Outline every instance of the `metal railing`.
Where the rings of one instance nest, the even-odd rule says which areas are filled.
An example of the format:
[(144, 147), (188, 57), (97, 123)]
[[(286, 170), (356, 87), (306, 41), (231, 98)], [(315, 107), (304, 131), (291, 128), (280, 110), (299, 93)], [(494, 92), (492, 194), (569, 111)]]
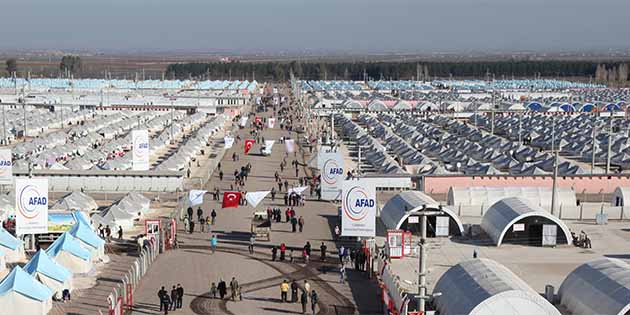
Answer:
[(138, 286), (142, 278), (148, 271), (153, 262), (155, 261), (159, 254), (159, 248), (157, 242), (153, 241), (149, 241), (150, 246), (143, 246), (141, 250), (138, 258), (134, 260), (129, 270), (125, 273), (121, 283), (114, 287), (108, 297), (109, 311), (109, 315), (122, 314), (127, 310), (131, 310), (133, 303), (133, 293)]

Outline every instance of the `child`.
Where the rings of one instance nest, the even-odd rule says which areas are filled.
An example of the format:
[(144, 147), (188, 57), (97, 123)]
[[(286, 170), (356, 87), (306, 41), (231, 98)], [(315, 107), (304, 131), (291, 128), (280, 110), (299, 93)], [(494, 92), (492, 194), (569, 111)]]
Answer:
[(211, 287), (211, 293), (213, 297), (213, 299), (216, 299), (217, 292), (217, 288), (214, 282), (212, 282)]

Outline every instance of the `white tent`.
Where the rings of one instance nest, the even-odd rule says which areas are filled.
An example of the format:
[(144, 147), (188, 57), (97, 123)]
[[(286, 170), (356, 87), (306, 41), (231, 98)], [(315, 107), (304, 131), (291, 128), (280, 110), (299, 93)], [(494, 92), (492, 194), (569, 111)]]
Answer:
[(45, 315), (51, 310), (52, 306), (51, 296), (53, 292), (19, 267), (17, 265), (0, 283), (0, 306), (2, 314), (21, 315)]
[(619, 206), (623, 207), (625, 204), (625, 198), (627, 195), (630, 202), (630, 187), (617, 187), (613, 193), (611, 203), (614, 206)]
[(58, 299), (65, 288), (72, 291), (73, 287), (72, 280), (72, 274), (69, 270), (57, 263), (47, 255), (45, 251), (39, 250), (23, 268), (28, 273), (40, 282), (52, 290)]
[(4, 254), (1, 250), (0, 252), (0, 276), (2, 276), (5, 274), (6, 268), (6, 254)]
[[(559, 243), (569, 244), (572, 240), (571, 234), (567, 225), (560, 219), (551, 214), (540, 207), (533, 204), (522, 198), (514, 197), (510, 197), (501, 200), (492, 205), (485, 213), (482, 219), (481, 227), (488, 235), (497, 246), (501, 246), (505, 237), (512, 242), (523, 244), (542, 245), (543, 237), (543, 228), (540, 229), (540, 234), (535, 236), (530, 235), (530, 229), (547, 224), (553, 224), (557, 226), (556, 242)], [(512, 228), (516, 224), (520, 224), (519, 228)]]
[(82, 247), (80, 242), (67, 232), (65, 232), (47, 248), (46, 253), (58, 263), (68, 269), (74, 274), (85, 274), (89, 272), (93, 269), (93, 266), (90, 252)]
[(96, 226), (101, 225), (105, 226), (109, 225), (114, 231), (116, 227), (121, 226), (125, 230), (133, 228), (134, 222), (134, 216), (121, 209), (116, 205), (112, 205), (107, 211), (105, 215), (103, 216), (96, 214), (91, 217), (92, 220)]
[[(489, 206), (504, 198), (513, 197), (519, 197), (527, 200), (531, 203), (541, 206), (544, 208), (550, 208), (552, 190), (546, 187), (450, 187), (448, 193), (447, 200), (447, 204), (451, 206)], [(574, 191), (569, 188), (558, 188), (556, 196), (556, 205), (559, 207), (565, 206), (572, 207), (576, 207), (576, 196)]]
[(462, 223), (456, 213), (446, 207), (442, 207), (437, 201), (422, 192), (413, 190), (415, 191), (405, 191), (395, 195), (384, 205), (381, 211), (380, 217), (387, 229), (400, 229), (406, 226), (408, 217), (419, 211), (426, 210), (441, 210), (450, 218), (449, 231), (449, 235), (456, 234), (462, 235), (464, 232)]
[(437, 309), (441, 315), (459, 315), (463, 314), (474, 315), (560, 315), (559, 311), (516, 275), (506, 267), (492, 260), (486, 259), (472, 259), (460, 263), (447, 270), (438, 281), (433, 292), (438, 292), (442, 295), (435, 298)]
[(94, 211), (98, 209), (98, 205), (94, 199), (88, 195), (79, 191), (75, 191), (63, 197), (50, 207), (51, 210), (66, 210), (64, 211), (78, 210), (87, 212)]
[(23, 243), (22, 241), (16, 238), (4, 229), (5, 228), (0, 227), (0, 251), (6, 255), (5, 260), (9, 263), (20, 262), (25, 260), (25, 253)]
[(610, 258), (600, 258), (581, 265), (569, 274), (563, 282), (558, 292), (561, 304), (565, 306), (573, 315), (584, 315), (599, 314), (624, 315), (630, 313), (630, 265), (627, 263), (618, 259)]

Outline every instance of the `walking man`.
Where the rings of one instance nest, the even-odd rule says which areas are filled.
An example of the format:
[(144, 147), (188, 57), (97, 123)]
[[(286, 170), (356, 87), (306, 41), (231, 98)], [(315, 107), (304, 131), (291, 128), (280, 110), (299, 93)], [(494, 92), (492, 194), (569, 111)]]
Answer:
[(298, 220), (298, 225), (300, 234), (303, 230), (304, 224), (305, 222), (303, 216), (300, 216)]
[(158, 291), (158, 295), (157, 293), (160, 303), (160, 312), (161, 310), (162, 312), (165, 307), (168, 308), (168, 304), (164, 305), (165, 299), (164, 300), (163, 296), (168, 295), (167, 291), (166, 291), (164, 286), (162, 286), (160, 290)]
[(291, 303), (293, 303), (297, 302), (298, 298), (298, 287), (297, 283), (294, 278), (291, 283), (291, 294), (292, 292), (291, 299)]
[(304, 314), (306, 313), (306, 309), (308, 301), (308, 295), (306, 291), (302, 291), (300, 299), (300, 301), (302, 308), (302, 314)]
[(227, 286), (225, 282), (221, 278), (220, 281), (217, 288), (218, 288), (219, 294), (222, 301), (227, 293)]
[(311, 302), (312, 314), (315, 315), (316, 313), (316, 308), (318, 300), (318, 296), (315, 290), (312, 290), (311, 297)]
[[(184, 292), (184, 290), (181, 284), (177, 284), (177, 308), (182, 308)], [(172, 302), (175, 303), (175, 301)]]
[(177, 307), (177, 303), (176, 302), (178, 299), (178, 293), (175, 285), (172, 286), (171, 295), (171, 302), (172, 300), (171, 307), (170, 311), (175, 311)]
[(238, 281), (233, 277), (230, 283), (231, 295), (233, 301), (236, 301), (236, 297), (241, 294), (239, 294), (239, 292), (240, 289)]
[(255, 236), (252, 232), (252, 235), (250, 237), (248, 249), (249, 249), (249, 253), (252, 254), (254, 253)]
[(217, 213), (216, 213), (215, 209), (212, 209), (211, 214), (211, 224), (214, 225), (215, 225)]

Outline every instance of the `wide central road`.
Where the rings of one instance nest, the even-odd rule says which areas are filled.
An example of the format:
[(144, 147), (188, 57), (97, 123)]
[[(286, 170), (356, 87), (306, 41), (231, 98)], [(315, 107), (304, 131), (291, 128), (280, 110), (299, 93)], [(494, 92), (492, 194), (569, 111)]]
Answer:
[[(202, 206), (206, 217), (213, 208), (218, 212), (217, 221), (211, 232), (200, 232), (199, 225), (195, 225), (195, 233), (190, 234), (183, 232), (183, 224), (179, 225), (179, 249), (165, 253), (156, 261), (135, 292), (133, 314), (160, 314), (157, 292), (162, 285), (169, 290), (173, 285), (180, 284), (186, 289), (182, 308), (173, 313), (180, 314), (260, 314), (301, 313), (301, 305), (297, 303), (281, 303), (280, 298), (280, 285), (282, 281), (295, 279), (301, 287), (307, 279), (312, 289), (317, 290), (320, 299), (317, 310), (319, 314), (379, 314), (376, 283), (365, 278), (364, 274), (348, 269), (349, 282), (340, 283), (336, 255), (337, 247), (332, 238), (334, 226), (339, 223), (335, 204), (311, 200), (307, 189), (305, 195), (309, 198), (304, 206), (294, 208), (298, 217), (303, 216), (306, 222), (303, 233), (292, 233), (290, 223), (273, 223), (271, 242), (257, 242), (254, 255), (250, 255), (247, 250), (252, 213), (256, 211), (250, 206), (222, 209), (220, 203), (207, 195)], [(279, 122), (274, 129), (265, 129), (261, 134), (266, 140), (276, 140), (271, 156), (260, 156), (260, 144), (255, 144), (248, 156), (243, 153), (243, 139), (227, 151), (221, 165), (224, 175), (223, 181), (219, 180), (217, 170), (205, 189), (212, 191), (217, 187), (222, 192), (230, 189), (230, 184), (234, 184), (233, 172), (248, 163), (252, 163), (252, 170), (242, 190), (249, 191), (269, 190), (276, 186), (273, 173), (279, 172), (281, 177), (289, 181), (289, 186), (299, 186), (292, 162), (295, 158), (301, 163), (298, 176), (305, 176), (305, 161), (309, 159), (308, 149), (298, 150), (297, 154), (287, 154), (284, 144), (279, 143), (280, 137), (290, 137), (296, 139), (298, 135), (279, 128)], [(309, 240), (314, 250), (318, 250), (322, 242), (326, 243), (330, 256), (326, 263), (319, 262), (319, 252), (315, 251), (310, 264), (304, 265), (300, 257), (296, 263), (270, 261), (271, 246), (284, 243), (289, 247), (295, 247), (294, 256), (301, 257), (301, 248)], [(243, 301), (232, 301), (210, 298), (210, 284), (222, 279), (228, 283), (234, 276), (242, 286)], [(264, 211), (269, 206), (279, 206), (284, 211), (284, 191), (277, 194), (275, 202), (268, 196), (256, 210)], [(219, 241), (219, 250), (211, 254), (209, 238), (217, 234)], [(250, 122), (247, 127), (238, 131), (241, 139), (250, 138)], [(280, 172), (280, 164), (285, 156), (288, 162), (284, 172)], [(231, 161), (234, 151), (241, 156), (239, 161)], [(272, 111), (257, 114), (262, 117), (274, 116)]]

